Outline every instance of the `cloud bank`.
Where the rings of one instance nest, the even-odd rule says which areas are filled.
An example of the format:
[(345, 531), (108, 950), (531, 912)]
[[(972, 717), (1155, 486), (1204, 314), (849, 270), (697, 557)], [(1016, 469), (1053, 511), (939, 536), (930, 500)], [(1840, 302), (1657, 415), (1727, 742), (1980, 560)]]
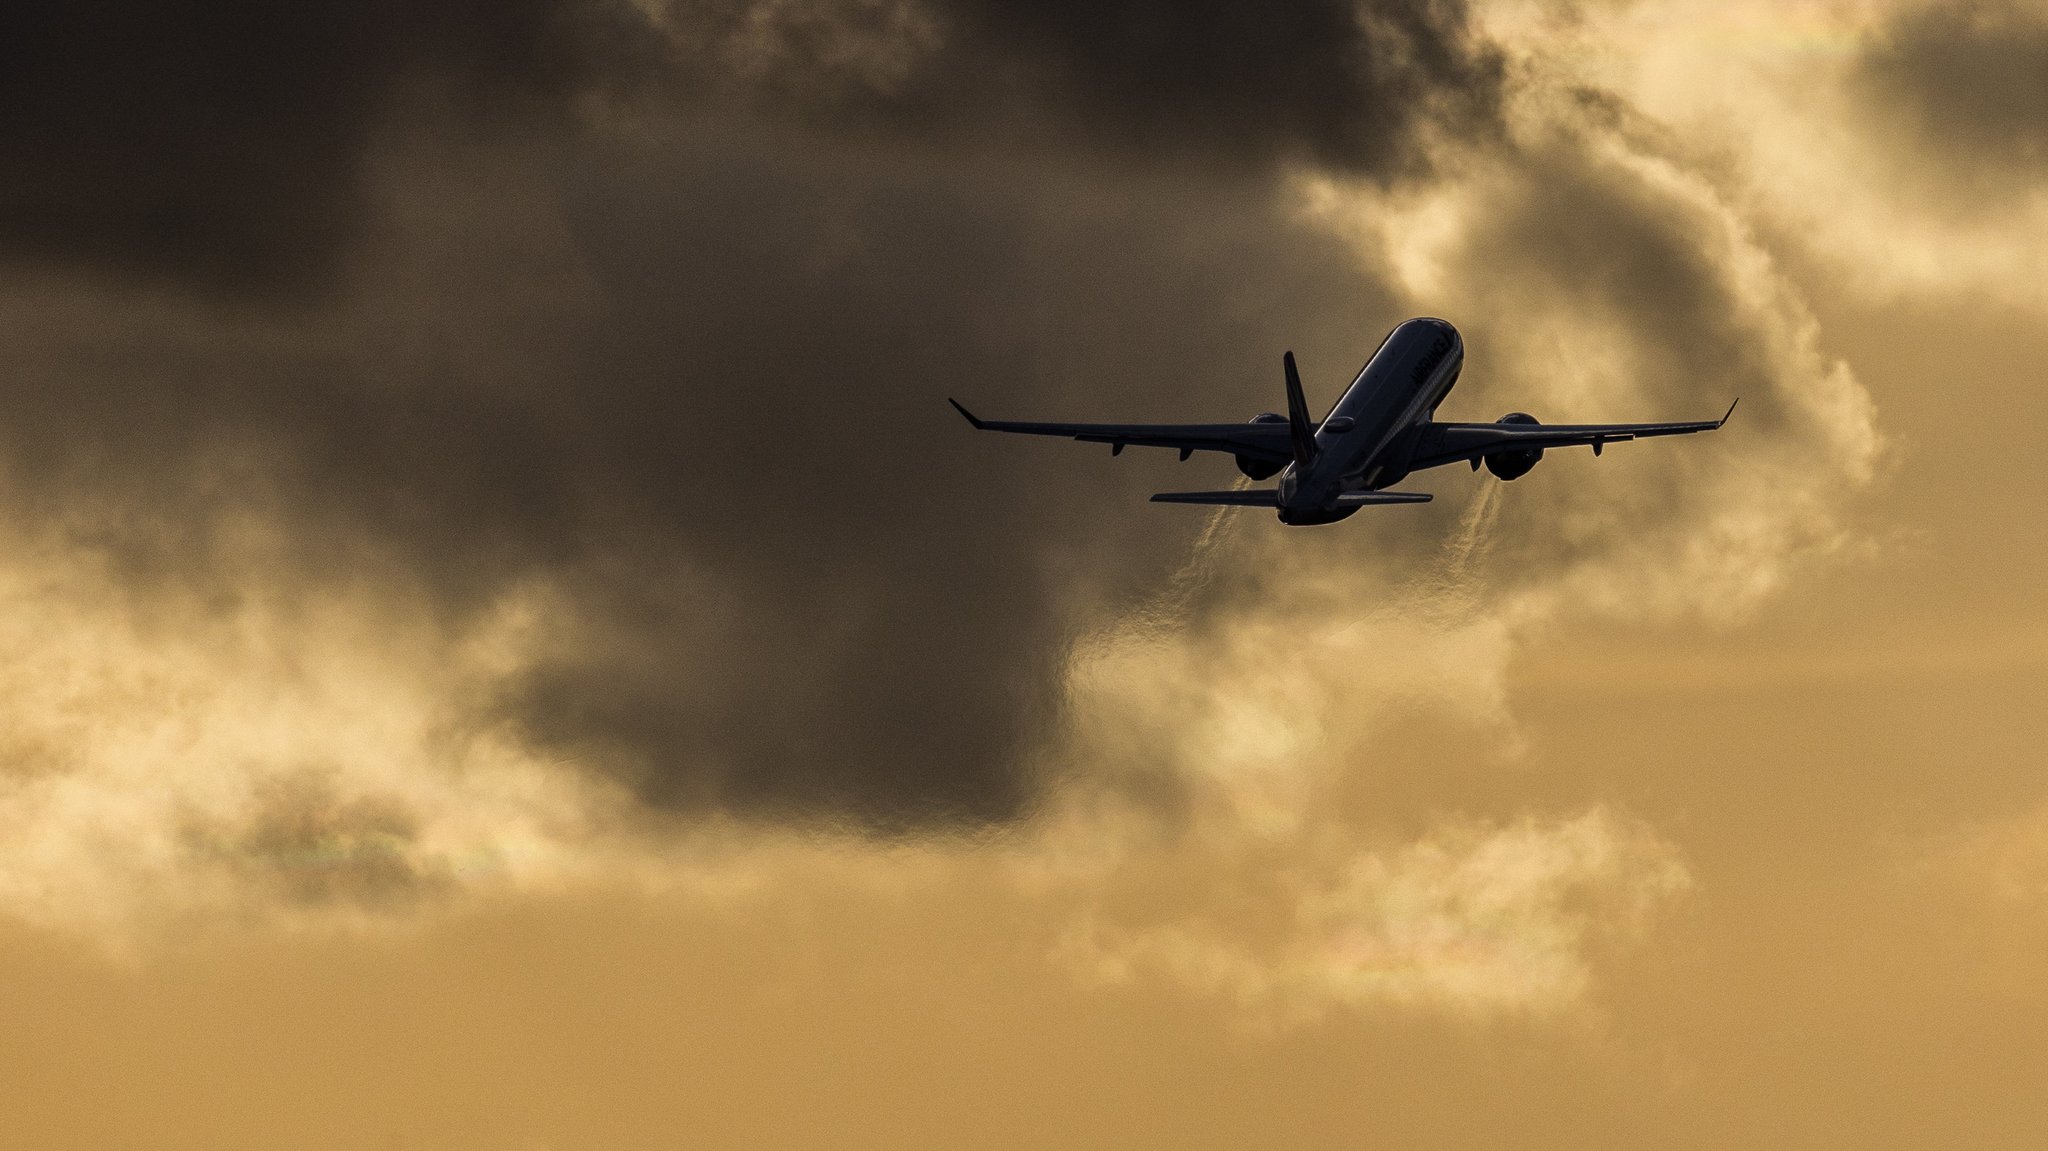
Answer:
[[(1741, 611), (1848, 538), (1842, 511), (1882, 458), (1870, 403), (1760, 239), (1755, 203), (1630, 102), (1558, 64), (1553, 35), (1450, 3), (1300, 4), (1254, 18), (1231, 6), (833, 3), (526, 4), (490, 18), (414, 5), (343, 32), (305, 14), (44, 13), (57, 30), (13, 81), (46, 128), (1, 136), (11, 380), (5, 385), (7, 744), (0, 908), (32, 920), (108, 931), (157, 918), (230, 914), (370, 922), (475, 896), (581, 883), (759, 881), (818, 853), (927, 839), (964, 858), (999, 849), (1022, 897), (1077, 911), (1067, 950), (1101, 972), (1154, 971), (1296, 1014), (1307, 1004), (1426, 1003), (1481, 1010), (1569, 1003), (1587, 987), (1586, 940), (1629, 931), (1688, 886), (1680, 850), (1611, 806), (1490, 818), (1361, 808), (1351, 782), (1382, 770), (1394, 721), (1432, 714), (1514, 751), (1505, 669), (1528, 635), (1588, 615)], [(1276, 406), (1278, 352), (1296, 348), (1324, 402), (1386, 327), (1409, 313), (1443, 314), (1465, 329), (1472, 358), (1447, 418), (1698, 418), (1742, 395), (1738, 421), (1716, 437), (1548, 461), (1524, 482), (1432, 475), (1439, 503), (1318, 533), (1143, 510), (1175, 463), (973, 438), (938, 401), (954, 391), (999, 414), (1234, 419)], [(1250, 882), (1278, 920), (1239, 926), (1197, 887), (1147, 888), (1155, 873)]]

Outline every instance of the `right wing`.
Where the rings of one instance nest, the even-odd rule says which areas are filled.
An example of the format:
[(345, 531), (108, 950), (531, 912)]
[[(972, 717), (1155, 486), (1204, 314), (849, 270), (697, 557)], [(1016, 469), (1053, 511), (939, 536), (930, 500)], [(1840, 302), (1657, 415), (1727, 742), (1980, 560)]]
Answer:
[(1284, 464), (1294, 459), (1292, 432), (1288, 423), (1179, 424), (1088, 424), (983, 420), (975, 416), (956, 400), (948, 400), (976, 429), (1064, 437), (1086, 442), (1110, 444), (1114, 453), (1129, 445), (1175, 448), (1181, 451), (1183, 458), (1195, 451), (1216, 451)]
[(1584, 446), (1591, 446), (1597, 456), (1606, 444), (1644, 438), (1715, 431), (1725, 424), (1735, 408), (1734, 403), (1719, 420), (1658, 423), (1573, 425), (1431, 423), (1423, 426), (1409, 469), (1418, 470), (1470, 460), (1475, 468), (1484, 456), (1497, 452)]

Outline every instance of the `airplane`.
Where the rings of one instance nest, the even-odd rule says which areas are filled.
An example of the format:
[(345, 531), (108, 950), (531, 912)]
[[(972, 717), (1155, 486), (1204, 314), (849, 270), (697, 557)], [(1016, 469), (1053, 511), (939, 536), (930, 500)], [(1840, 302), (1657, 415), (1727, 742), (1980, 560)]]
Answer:
[(1406, 320), (1391, 331), (1328, 415), (1318, 424), (1310, 418), (1292, 351), (1283, 355), (1288, 414), (1262, 413), (1243, 424), (1087, 424), (983, 420), (950, 396), (948, 401), (977, 430), (1067, 437), (1111, 446), (1113, 456), (1131, 445), (1177, 448), (1183, 462), (1197, 450), (1231, 453), (1241, 474), (1254, 481), (1279, 476), (1276, 488), (1155, 493), (1152, 502), (1274, 508), (1283, 524), (1299, 526), (1337, 522), (1368, 506), (1429, 502), (1432, 493), (1386, 490), (1415, 471), (1466, 461), (1504, 481), (1519, 478), (1532, 470), (1547, 449), (1589, 445), (1597, 457), (1609, 442), (1718, 430), (1733, 413), (1734, 403), (1719, 420), (1665, 423), (1545, 425), (1526, 413), (1512, 412), (1491, 423), (1439, 423), (1433, 413), (1457, 381), (1464, 359), (1463, 339), (1451, 323), (1426, 317)]

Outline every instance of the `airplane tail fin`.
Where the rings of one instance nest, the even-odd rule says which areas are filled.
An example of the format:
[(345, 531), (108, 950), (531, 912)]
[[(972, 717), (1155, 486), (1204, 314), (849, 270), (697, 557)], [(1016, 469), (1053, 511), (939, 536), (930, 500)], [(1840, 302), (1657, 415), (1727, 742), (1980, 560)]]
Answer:
[(1237, 490), (1157, 493), (1151, 497), (1151, 502), (1278, 508), (1278, 492), (1270, 489)]
[(1299, 468), (1306, 468), (1316, 457), (1314, 430), (1293, 355), (1290, 349), (1283, 358), (1286, 381), (1289, 421), (1291, 433), (1294, 461)]

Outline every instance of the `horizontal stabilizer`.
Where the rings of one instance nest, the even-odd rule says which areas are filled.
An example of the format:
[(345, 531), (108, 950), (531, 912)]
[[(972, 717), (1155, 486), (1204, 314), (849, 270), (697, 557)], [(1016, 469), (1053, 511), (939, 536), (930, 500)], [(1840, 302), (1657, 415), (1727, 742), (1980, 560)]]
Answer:
[(1356, 507), (1381, 504), (1422, 503), (1431, 501), (1434, 497), (1431, 493), (1384, 491), (1360, 491), (1341, 494), (1336, 499), (1336, 507)]
[(1278, 491), (1267, 489), (1252, 489), (1196, 492), (1171, 492), (1154, 494), (1151, 498), (1152, 502), (1231, 506), (1240, 506), (1274, 508), (1278, 506)]

